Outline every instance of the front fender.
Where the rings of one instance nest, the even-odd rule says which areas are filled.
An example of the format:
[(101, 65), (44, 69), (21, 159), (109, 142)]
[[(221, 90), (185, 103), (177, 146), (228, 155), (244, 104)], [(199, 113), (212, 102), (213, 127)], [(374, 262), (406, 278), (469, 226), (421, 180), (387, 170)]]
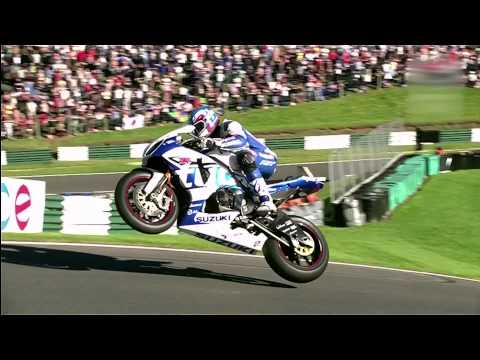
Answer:
[(132, 168), (131, 172), (140, 171), (147, 171), (151, 173), (152, 175), (156, 172), (160, 172), (161, 171), (148, 167), (138, 167), (133, 169)]

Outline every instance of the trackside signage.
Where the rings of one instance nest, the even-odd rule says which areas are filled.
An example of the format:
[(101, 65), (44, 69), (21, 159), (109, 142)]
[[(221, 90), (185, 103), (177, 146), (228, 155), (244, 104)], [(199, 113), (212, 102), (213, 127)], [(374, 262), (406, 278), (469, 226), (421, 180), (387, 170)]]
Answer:
[(16, 179), (1, 177), (1, 232), (16, 232), (31, 233), (43, 231), (43, 226), (45, 203), (45, 182), (39, 181)]

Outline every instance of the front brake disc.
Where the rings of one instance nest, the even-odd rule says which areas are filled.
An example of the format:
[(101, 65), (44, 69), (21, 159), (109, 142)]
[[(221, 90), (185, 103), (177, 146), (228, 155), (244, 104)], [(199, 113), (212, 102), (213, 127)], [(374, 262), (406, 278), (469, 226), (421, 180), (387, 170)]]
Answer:
[(150, 216), (158, 216), (161, 214), (161, 210), (159, 208), (155, 203), (155, 202), (147, 200), (147, 197), (139, 185), (134, 189), (133, 199), (137, 208), (147, 215)]

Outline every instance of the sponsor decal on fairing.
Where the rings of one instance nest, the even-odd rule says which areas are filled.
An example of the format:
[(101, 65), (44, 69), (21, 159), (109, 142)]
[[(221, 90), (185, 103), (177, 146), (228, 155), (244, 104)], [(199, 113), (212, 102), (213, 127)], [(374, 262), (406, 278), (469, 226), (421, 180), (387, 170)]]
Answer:
[(209, 214), (196, 215), (194, 219), (195, 223), (206, 223), (219, 222), (226, 221), (230, 222), (233, 220), (231, 216), (232, 215), (224, 215), (220, 214), (208, 215)]

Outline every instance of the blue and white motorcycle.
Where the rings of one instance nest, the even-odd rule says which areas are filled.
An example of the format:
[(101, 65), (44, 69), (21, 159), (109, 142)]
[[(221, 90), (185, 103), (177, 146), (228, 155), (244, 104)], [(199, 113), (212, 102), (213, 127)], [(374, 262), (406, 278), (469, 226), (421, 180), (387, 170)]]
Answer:
[[(309, 282), (319, 277), (326, 269), (329, 256), (327, 242), (317, 226), (302, 217), (288, 215), (280, 209), (274, 213), (259, 214), (256, 209), (260, 203), (240, 169), (233, 153), (219, 149), (206, 149), (205, 140), (192, 135), (193, 126), (187, 125), (166, 134), (149, 145), (144, 151), (142, 167), (133, 170), (121, 178), (115, 189), (115, 200), (118, 211), (127, 224), (143, 233), (156, 234), (164, 232), (176, 223), (180, 231), (251, 254), (261, 250), (269, 266), (283, 278), (293, 282)], [(269, 184), (270, 191), (277, 206), (281, 205), (284, 201), (315, 192), (323, 188), (326, 179), (322, 177), (302, 176), (291, 180)]]

